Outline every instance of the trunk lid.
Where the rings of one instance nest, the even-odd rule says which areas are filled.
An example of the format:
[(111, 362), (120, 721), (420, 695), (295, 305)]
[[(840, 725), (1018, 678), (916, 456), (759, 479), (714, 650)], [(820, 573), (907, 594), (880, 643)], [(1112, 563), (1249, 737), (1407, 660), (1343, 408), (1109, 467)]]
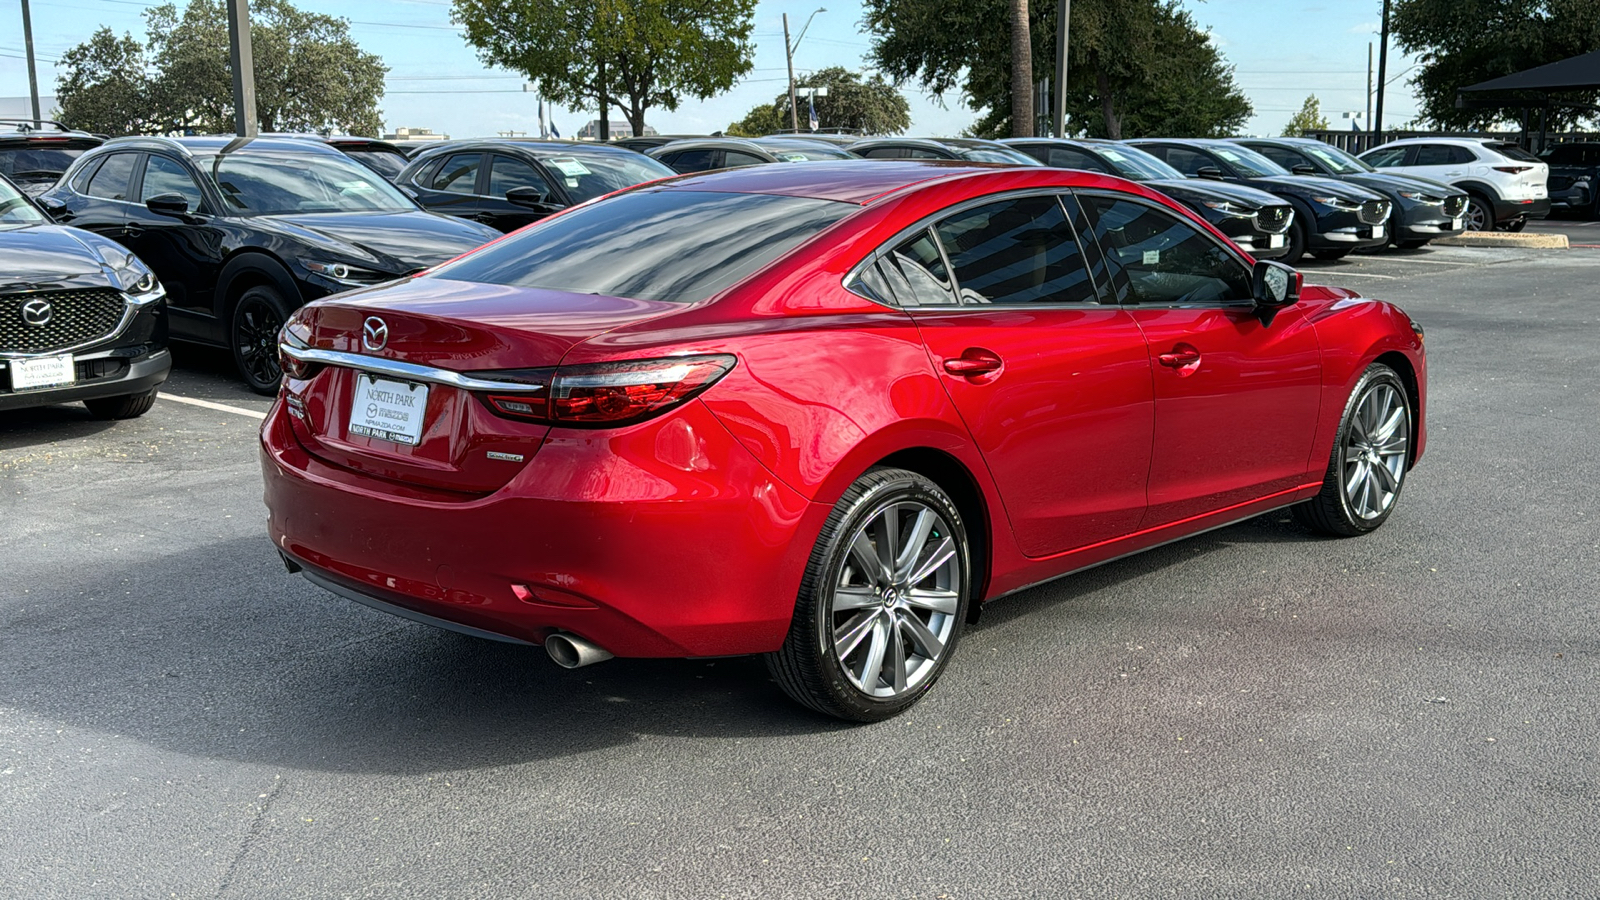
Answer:
[[(335, 361), (316, 363), (307, 378), (288, 378), (286, 398), (295, 434), (308, 451), (329, 464), (400, 482), (479, 496), (500, 488), (533, 459), (550, 426), (499, 416), (481, 399), (492, 392), (481, 383), (506, 383), (505, 395), (517, 395), (520, 384), (539, 380), (534, 370), (552, 370), (574, 344), (613, 329), (685, 309), (679, 304), (422, 278), (313, 303), (298, 313), (292, 326), (310, 350), (344, 354)], [(363, 342), (367, 324), (374, 319), (373, 340)], [(453, 376), (471, 379), (464, 387)]]

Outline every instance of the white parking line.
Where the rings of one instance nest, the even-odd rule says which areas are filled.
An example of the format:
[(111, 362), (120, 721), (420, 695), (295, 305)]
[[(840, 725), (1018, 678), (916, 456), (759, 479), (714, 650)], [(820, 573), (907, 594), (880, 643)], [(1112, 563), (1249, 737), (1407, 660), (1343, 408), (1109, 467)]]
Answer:
[[(1330, 278), (1354, 277), (1373, 278), (1388, 280), (1395, 280), (1400, 276), (1328, 270), (1303, 270), (1303, 274), (1308, 276), (1317, 276), (1326, 275)], [(1311, 277), (1305, 280), (1310, 281)]]
[(258, 420), (266, 419), (266, 413), (227, 405), (205, 400), (164, 393), (160, 393), (157, 398), (228, 413), (245, 416)]

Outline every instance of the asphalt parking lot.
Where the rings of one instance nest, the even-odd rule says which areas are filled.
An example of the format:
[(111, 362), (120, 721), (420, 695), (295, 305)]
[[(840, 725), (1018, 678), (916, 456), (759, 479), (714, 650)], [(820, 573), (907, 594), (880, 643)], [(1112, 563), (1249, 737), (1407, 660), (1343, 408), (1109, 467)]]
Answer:
[(1397, 301), (1426, 326), (1430, 365), (1429, 447), (1388, 525), (1360, 540), (1317, 539), (1275, 513), (1000, 600), (970, 632), (937, 690), (900, 719), (858, 728), (822, 719), (786, 701), (756, 659), (614, 662), (561, 671), (541, 653), (419, 627), (331, 596), (286, 573), (265, 539), (254, 429), (268, 404), (233, 381), (220, 354), (183, 349), (167, 394), (145, 418), (111, 425), (66, 406), (0, 416), (0, 524), (5, 532), (0, 627), (0, 896), (36, 898), (421, 898), (1593, 897), (1600, 894), (1600, 620), (1594, 607), (1600, 525), (1595, 496), (1600, 247), (1600, 224), (1561, 220), (1532, 227), (1569, 233), (1572, 251), (1441, 248), (1306, 264), (1306, 278)]

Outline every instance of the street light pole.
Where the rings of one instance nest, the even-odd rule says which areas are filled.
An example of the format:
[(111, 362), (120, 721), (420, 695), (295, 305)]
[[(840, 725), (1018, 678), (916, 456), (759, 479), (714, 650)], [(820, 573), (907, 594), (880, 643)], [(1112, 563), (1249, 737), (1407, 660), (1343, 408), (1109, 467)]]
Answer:
[(1383, 0), (1377, 81), (1376, 90), (1376, 107), (1374, 117), (1371, 121), (1373, 147), (1382, 142), (1383, 112), (1386, 83), (1386, 63), (1390, 15), (1390, 0)]
[(790, 101), (791, 121), (791, 130), (798, 134), (797, 99), (792, 56), (793, 48), (789, 39), (789, 30), (787, 13), (783, 13), (783, 26), (788, 74), (788, 89)]
[(34, 129), (42, 128), (40, 103), (37, 80), (34, 47), (31, 29), (31, 22), (29, 0), (21, 0), (21, 6), (26, 55), (26, 62), (28, 74)]
[(242, 137), (255, 137), (259, 131), (258, 126), (248, 3), (247, 0), (227, 0), (230, 52), (230, 61), (232, 68), (236, 135)]

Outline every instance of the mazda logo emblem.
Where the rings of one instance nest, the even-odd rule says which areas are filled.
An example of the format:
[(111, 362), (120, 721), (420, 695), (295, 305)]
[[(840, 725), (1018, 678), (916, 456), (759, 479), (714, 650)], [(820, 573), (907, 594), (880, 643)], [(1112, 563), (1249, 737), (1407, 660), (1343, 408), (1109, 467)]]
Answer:
[(23, 304), (21, 308), (21, 318), (28, 326), (41, 327), (47, 325), (51, 320), (53, 313), (52, 305), (47, 301), (42, 299), (34, 299)]
[(388, 328), (386, 324), (381, 318), (375, 316), (366, 318), (363, 324), (362, 335), (362, 343), (364, 348), (369, 351), (380, 351), (386, 346), (388, 335)]

